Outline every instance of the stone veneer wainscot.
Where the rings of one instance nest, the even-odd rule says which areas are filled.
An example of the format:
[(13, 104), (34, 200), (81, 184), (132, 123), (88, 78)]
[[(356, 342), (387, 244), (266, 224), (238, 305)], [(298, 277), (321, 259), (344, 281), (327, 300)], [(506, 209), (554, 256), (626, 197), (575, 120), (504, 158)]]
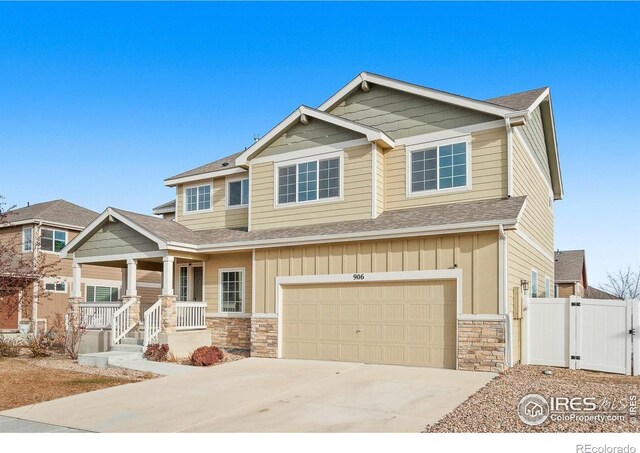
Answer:
[(502, 372), (505, 368), (505, 321), (469, 320), (460, 320), (458, 323), (458, 369), (469, 371), (481, 371)]

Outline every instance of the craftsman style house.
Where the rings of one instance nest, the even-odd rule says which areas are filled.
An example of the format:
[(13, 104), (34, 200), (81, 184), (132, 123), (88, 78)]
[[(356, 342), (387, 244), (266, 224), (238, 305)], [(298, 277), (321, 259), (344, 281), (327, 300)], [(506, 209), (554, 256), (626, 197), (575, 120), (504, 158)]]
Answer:
[[(0, 241), (5, 241), (15, 247), (15, 254), (30, 258), (37, 254), (44, 254), (45, 262), (53, 264), (56, 275), (33, 283), (23, 290), (22, 298), (17, 292), (0, 295), (0, 333), (17, 332), (20, 324), (27, 324), (32, 332), (37, 328), (41, 331), (46, 331), (56, 322), (56, 316), (66, 314), (69, 296), (72, 290), (72, 259), (59, 260), (58, 252), (93, 220), (97, 217), (98, 213), (64, 200), (59, 199), (46, 202), (37, 203), (11, 210), (6, 223), (0, 226)], [(119, 307), (122, 290), (122, 270), (110, 267), (88, 265), (85, 270), (83, 277), (78, 283), (78, 289), (84, 300), (109, 307)], [(140, 272), (137, 279), (137, 284), (144, 303), (153, 304), (160, 293), (159, 273)]]
[[(80, 281), (86, 264), (129, 268), (128, 288), (135, 288), (135, 269), (154, 269), (163, 272), (162, 296), (139, 317), (130, 316), (139, 302), (135, 290), (126, 291), (111, 341), (117, 343), (142, 320), (146, 342), (167, 342), (178, 355), (209, 341), (222, 346), (249, 349), (254, 356), (334, 360), (498, 371), (520, 360), (523, 293), (528, 288), (554, 287), (554, 204), (563, 194), (549, 88), (543, 88), (481, 101), (363, 72), (318, 107), (300, 106), (248, 149), (166, 179), (165, 185), (176, 188), (176, 199), (155, 209), (163, 218), (108, 208), (64, 248), (61, 255), (74, 258), (74, 280)], [(77, 291), (71, 300), (79, 310), (89, 305)]]

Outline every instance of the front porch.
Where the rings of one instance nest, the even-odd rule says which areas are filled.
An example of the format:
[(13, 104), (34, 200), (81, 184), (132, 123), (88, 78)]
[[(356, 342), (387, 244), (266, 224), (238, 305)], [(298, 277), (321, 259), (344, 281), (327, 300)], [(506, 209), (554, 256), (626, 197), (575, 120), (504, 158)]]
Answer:
[[(170, 350), (176, 357), (184, 357), (200, 346), (212, 344), (207, 330), (206, 315), (207, 306), (203, 292), (202, 259), (196, 256), (177, 256), (159, 250), (150, 252), (139, 252), (119, 255), (93, 256), (76, 256), (73, 261), (73, 282), (69, 318), (86, 329), (87, 340), (81, 345), (81, 352), (100, 352), (112, 350), (141, 351), (148, 345), (154, 343), (169, 344)], [(92, 294), (91, 300), (87, 300), (87, 291), (82, 291), (82, 267), (85, 263), (94, 266), (116, 267), (122, 269), (122, 283), (119, 300), (99, 300)], [(139, 269), (161, 272), (162, 278), (161, 293), (155, 301), (144, 303), (137, 290), (138, 286), (137, 275)]]

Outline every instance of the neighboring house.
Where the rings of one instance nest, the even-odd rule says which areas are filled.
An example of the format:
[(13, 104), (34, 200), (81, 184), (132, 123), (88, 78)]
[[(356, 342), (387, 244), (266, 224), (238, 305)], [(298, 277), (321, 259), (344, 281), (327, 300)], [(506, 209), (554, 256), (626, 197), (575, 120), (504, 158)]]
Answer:
[[(175, 220), (108, 208), (63, 249), (62, 254), (76, 261), (75, 279), (84, 278), (79, 264), (110, 265), (163, 269), (163, 294), (144, 316), (149, 341), (167, 341), (171, 348), (197, 347), (205, 320), (212, 342), (221, 346), (250, 349), (253, 356), (353, 361), (495, 371), (520, 361), (521, 341), (519, 302), (527, 285), (538, 294), (553, 289), (554, 261), (554, 201), (564, 197), (548, 87), (482, 101), (363, 72), (317, 108), (299, 107), (246, 150), (166, 179), (164, 184), (177, 190), (174, 209), (170, 202), (155, 209), (154, 214), (175, 216)], [(137, 296), (130, 291), (127, 304), (137, 304)], [(152, 321), (161, 313), (161, 325)]]
[(585, 290), (588, 286), (585, 254), (585, 250), (568, 250), (562, 251), (558, 250), (554, 253), (555, 259), (555, 297), (565, 298), (573, 295), (585, 297)]
[(587, 286), (584, 293), (584, 297), (590, 299), (596, 299), (617, 300), (621, 300), (621, 298), (609, 293), (605, 291), (591, 286)]
[(165, 219), (174, 220), (175, 218), (175, 207), (176, 201), (174, 199), (160, 205), (154, 208), (153, 209), (153, 214), (161, 217)]
[[(44, 297), (38, 297), (39, 291), (32, 286), (26, 289), (21, 310), (15, 310), (9, 294), (0, 299), (0, 330), (7, 332), (16, 331), (20, 322), (28, 322), (32, 324), (35, 316), (41, 328), (51, 327), (57, 315), (66, 313), (72, 288), (72, 259), (59, 260), (58, 252), (93, 220), (98, 216), (96, 212), (63, 200), (54, 200), (47, 202), (33, 204), (13, 210), (6, 226), (0, 228), (0, 238), (14, 242), (19, 246), (15, 253), (32, 255), (37, 250), (46, 255), (47, 262), (60, 261), (56, 278), (47, 278), (43, 281), (36, 283), (44, 293)], [(116, 267), (96, 266), (87, 265), (80, 283), (80, 292), (87, 300), (95, 302), (117, 302), (121, 298), (122, 269)], [(138, 276), (138, 285), (145, 301), (155, 302), (160, 291), (160, 277), (158, 273), (141, 271)]]

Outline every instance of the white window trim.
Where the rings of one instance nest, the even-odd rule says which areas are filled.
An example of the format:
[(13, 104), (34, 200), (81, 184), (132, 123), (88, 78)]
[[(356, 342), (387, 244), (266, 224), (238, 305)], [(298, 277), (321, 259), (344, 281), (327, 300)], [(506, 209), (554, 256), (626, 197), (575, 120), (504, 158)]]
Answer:
[[(50, 293), (67, 294), (69, 290), (69, 283), (66, 279), (62, 278), (58, 279), (50, 277), (46, 277), (48, 278), (43, 279), (43, 287), (46, 292)], [(55, 289), (55, 285), (58, 283), (64, 283), (65, 285), (65, 289), (64, 291), (60, 291)], [(46, 284), (54, 284), (54, 289), (50, 290), (46, 289)]]
[[(52, 237), (53, 245), (54, 250), (55, 248), (55, 232), (60, 232), (64, 233), (65, 239), (64, 238), (65, 244), (65, 248), (68, 243), (68, 232), (64, 230), (43, 226), (39, 228), (38, 236), (39, 246), (38, 248), (40, 252), (50, 254), (58, 255), (59, 252), (46, 250), (42, 248), (42, 230), (49, 230), (53, 231), (53, 239)], [(33, 241), (33, 235), (32, 237), (32, 243)]]
[[(28, 253), (33, 252), (34, 246), (34, 227), (32, 226), (26, 226), (22, 228), (22, 252), (24, 253)], [(30, 229), (31, 233), (31, 247), (29, 250), (25, 249), (25, 231)]]
[[(332, 203), (340, 202), (344, 200), (344, 150), (332, 153), (327, 153), (274, 163), (274, 194), (273, 196), (274, 208), (278, 209), (304, 206), (309, 205)], [(327, 198), (318, 198), (315, 200), (297, 201), (298, 195), (298, 164), (315, 161), (318, 162), (317, 170), (319, 173), (319, 161), (329, 160), (339, 158), (339, 196)], [(296, 165), (296, 201), (288, 203), (279, 203), (279, 168)], [(319, 191), (319, 184), (316, 190)]]
[[(84, 298), (85, 302), (94, 303), (112, 303), (120, 301), (122, 296), (121, 291), (122, 293), (122, 287), (118, 285), (114, 284), (103, 284), (92, 282), (90, 283), (85, 283), (84, 292)], [(106, 287), (110, 288), (110, 290), (114, 288), (117, 289), (117, 297), (115, 301), (105, 302), (99, 302), (95, 301), (96, 292), (94, 288), (94, 301), (87, 301), (88, 287)], [(111, 295), (111, 290), (110, 293)]]
[[(529, 290), (529, 295), (531, 298), (535, 297), (539, 297), (539, 290), (538, 285), (539, 273), (537, 269), (535, 268), (531, 268), (530, 278), (531, 280)], [(534, 297), (533, 292), (533, 286), (535, 280), (536, 287), (536, 294)], [(536, 276), (536, 277), (534, 281), (533, 275), (535, 272)]]
[[(199, 183), (187, 185), (183, 186), (183, 191), (182, 210), (184, 215), (190, 215), (204, 213), (213, 211), (213, 182), (209, 183)], [(194, 188), (202, 187), (205, 186), (210, 186), (210, 206), (208, 209), (189, 211), (187, 209), (187, 197), (186, 193), (187, 189)]]
[[(552, 290), (553, 287), (551, 278), (547, 275), (545, 275), (545, 280), (544, 278), (545, 284), (545, 297), (548, 298), (554, 297), (554, 296), (550, 294)], [(547, 289), (548, 287), (548, 291)]]
[[(464, 135), (455, 137), (427, 142), (406, 146), (405, 151), (405, 189), (407, 198), (429, 196), (436, 196), (449, 193), (464, 192), (472, 190), (472, 156), (471, 135)], [(466, 186), (427, 190), (412, 192), (412, 180), (411, 157), (412, 153), (430, 148), (443, 146), (458, 143), (466, 143)], [(437, 163), (436, 167), (437, 173), (436, 180), (439, 185), (439, 150), (437, 153)]]
[[(237, 268), (220, 268), (218, 271), (218, 313), (234, 314), (239, 313), (245, 313), (246, 293), (246, 276), (245, 267), (239, 267)], [(240, 311), (228, 312), (222, 311), (222, 272), (241, 272), (242, 276), (242, 292), (241, 307)]]
[[(245, 180), (249, 181), (249, 178), (245, 175), (237, 177), (230, 177), (225, 179), (225, 189), (226, 209), (230, 210), (237, 209), (248, 209), (249, 203), (245, 204), (235, 205), (230, 205), (230, 183)], [(248, 183), (248, 191), (249, 189), (248, 199), (250, 202), (250, 186)], [(241, 195), (241, 202), (242, 200), (242, 193)]]

